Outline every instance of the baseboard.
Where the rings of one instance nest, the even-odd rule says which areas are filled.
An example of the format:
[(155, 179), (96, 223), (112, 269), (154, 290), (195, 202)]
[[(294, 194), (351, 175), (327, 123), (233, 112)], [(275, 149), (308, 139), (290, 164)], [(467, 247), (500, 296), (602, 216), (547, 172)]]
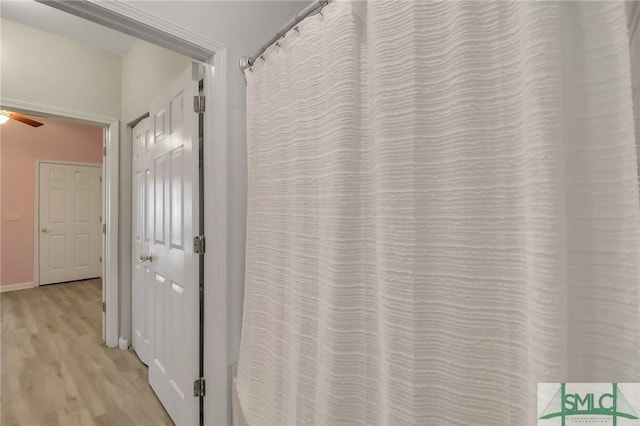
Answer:
[(122, 337), (120, 337), (119, 340), (119, 348), (124, 351), (128, 350), (129, 347), (128, 340)]
[(0, 292), (14, 291), (19, 290), (33, 288), (35, 283), (31, 282), (26, 282), (24, 283), (19, 283), (3, 285), (0, 285)]

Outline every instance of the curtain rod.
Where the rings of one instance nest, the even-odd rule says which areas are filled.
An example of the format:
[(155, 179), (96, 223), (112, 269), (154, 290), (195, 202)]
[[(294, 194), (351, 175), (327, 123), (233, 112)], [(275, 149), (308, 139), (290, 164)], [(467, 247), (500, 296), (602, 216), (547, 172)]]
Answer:
[(252, 57), (244, 56), (239, 59), (239, 65), (242, 72), (253, 65), (258, 58), (266, 51), (266, 49), (283, 37), (284, 37), (286, 33), (307, 17), (317, 13), (332, 0), (314, 0), (314, 1), (297, 14), (289, 21), (270, 39), (266, 43), (262, 45), (260, 50), (254, 55)]

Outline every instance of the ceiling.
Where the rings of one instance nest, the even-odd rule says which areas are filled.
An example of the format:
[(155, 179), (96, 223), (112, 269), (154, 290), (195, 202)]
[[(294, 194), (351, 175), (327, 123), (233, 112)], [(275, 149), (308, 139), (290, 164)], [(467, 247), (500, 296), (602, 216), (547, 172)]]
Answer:
[(53, 8), (33, 0), (1, 0), (0, 5), (0, 17), (20, 24), (65, 37), (92, 47), (119, 55), (123, 55), (134, 42), (135, 38)]

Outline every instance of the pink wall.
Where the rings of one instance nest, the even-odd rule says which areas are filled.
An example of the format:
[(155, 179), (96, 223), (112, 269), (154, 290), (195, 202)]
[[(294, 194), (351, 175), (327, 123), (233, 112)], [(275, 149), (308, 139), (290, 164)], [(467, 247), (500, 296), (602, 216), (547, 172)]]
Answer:
[[(2, 220), (0, 238), (0, 285), (33, 282), (35, 207), (35, 181), (37, 160), (53, 160), (100, 163), (102, 158), (103, 129), (100, 127), (41, 117), (30, 117), (45, 124), (42, 127), (34, 128), (12, 120), (0, 126), (0, 216)], [(18, 220), (7, 220), (12, 213), (18, 213)]]

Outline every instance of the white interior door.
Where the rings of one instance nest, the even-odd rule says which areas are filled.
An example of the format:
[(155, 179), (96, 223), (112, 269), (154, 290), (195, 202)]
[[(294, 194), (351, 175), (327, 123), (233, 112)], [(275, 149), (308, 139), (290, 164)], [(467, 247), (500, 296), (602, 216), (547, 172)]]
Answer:
[(149, 169), (145, 171), (149, 180), (146, 185), (148, 208), (146, 227), (150, 237), (149, 254), (153, 259), (144, 263), (149, 269), (153, 284), (154, 312), (153, 319), (152, 359), (149, 365), (149, 382), (176, 425), (197, 425), (199, 420), (199, 400), (193, 394), (193, 383), (199, 375), (199, 317), (198, 260), (194, 253), (191, 241), (198, 229), (198, 116), (193, 109), (193, 97), (198, 94), (198, 68), (195, 64), (182, 73), (164, 92), (150, 108), (150, 118), (153, 129)]
[(101, 273), (101, 235), (100, 166), (91, 166), (49, 163), (39, 163), (39, 276), (39, 285), (99, 277)]
[(142, 362), (148, 365), (152, 355), (152, 336), (154, 291), (154, 277), (150, 262), (145, 262), (143, 255), (150, 252), (149, 246), (150, 240), (146, 225), (148, 216), (150, 212), (148, 208), (149, 202), (148, 194), (152, 194), (151, 167), (153, 163), (150, 150), (152, 133), (150, 125), (150, 120), (146, 118), (136, 125), (133, 130), (132, 189), (132, 328), (132, 345)]

